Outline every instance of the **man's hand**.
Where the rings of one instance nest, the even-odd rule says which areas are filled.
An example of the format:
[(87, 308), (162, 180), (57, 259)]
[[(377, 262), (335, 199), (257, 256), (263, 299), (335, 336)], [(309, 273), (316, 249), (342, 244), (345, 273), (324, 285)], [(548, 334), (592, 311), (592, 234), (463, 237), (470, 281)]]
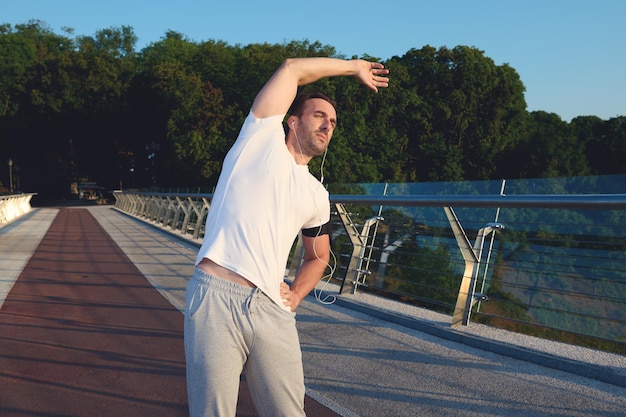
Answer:
[(291, 289), (287, 283), (283, 282), (280, 285), (280, 295), (283, 302), (285, 306), (289, 308), (293, 313), (296, 309), (302, 300), (299, 294)]
[(389, 70), (384, 68), (384, 67), (381, 63), (365, 61), (366, 60), (356, 60), (354, 61), (357, 66), (357, 72), (355, 76), (360, 82), (373, 91), (378, 92), (378, 88), (386, 88), (389, 84), (389, 78), (384, 76), (385, 75), (389, 74)]

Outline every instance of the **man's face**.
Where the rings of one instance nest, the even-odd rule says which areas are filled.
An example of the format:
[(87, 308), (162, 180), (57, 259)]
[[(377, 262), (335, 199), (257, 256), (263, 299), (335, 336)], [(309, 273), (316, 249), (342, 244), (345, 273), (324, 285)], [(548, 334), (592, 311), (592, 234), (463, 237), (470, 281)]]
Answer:
[(305, 103), (302, 115), (299, 119), (295, 127), (296, 137), (297, 138), (296, 145), (302, 153), (311, 157), (315, 156), (322, 155), (328, 146), (337, 122), (336, 112), (332, 104), (323, 99), (315, 98), (309, 100)]

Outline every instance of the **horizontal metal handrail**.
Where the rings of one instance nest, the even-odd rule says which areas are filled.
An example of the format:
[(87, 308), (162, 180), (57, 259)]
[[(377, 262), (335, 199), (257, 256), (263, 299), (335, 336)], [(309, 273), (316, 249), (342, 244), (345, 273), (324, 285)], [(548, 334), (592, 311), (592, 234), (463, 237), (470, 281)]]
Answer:
[(398, 205), (405, 206), (434, 207), (500, 208), (541, 208), (566, 209), (626, 210), (626, 194), (600, 194), (554, 195), (540, 194), (542, 195), (475, 195), (447, 196), (426, 196), (422, 195), (398, 196), (331, 195), (330, 200), (335, 203), (352, 204), (368, 204), (390, 206)]
[[(421, 207), (456, 207), (479, 208), (537, 208), (570, 209), (612, 210), (626, 210), (626, 194), (549, 194), (515, 195), (459, 195), (455, 196), (445, 195), (418, 195), (398, 196), (364, 195), (348, 195), (330, 194), (331, 203), (356, 204), (367, 204), (391, 206), (395, 205)], [(147, 195), (158, 197), (177, 196), (181, 198), (211, 198), (213, 194), (181, 193), (146, 192), (125, 192), (126, 194)]]

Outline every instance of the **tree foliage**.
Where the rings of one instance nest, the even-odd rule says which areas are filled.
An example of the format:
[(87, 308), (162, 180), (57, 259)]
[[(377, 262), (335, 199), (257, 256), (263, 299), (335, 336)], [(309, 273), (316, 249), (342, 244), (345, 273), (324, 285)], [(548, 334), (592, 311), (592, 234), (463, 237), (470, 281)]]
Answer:
[[(292, 41), (281, 44), (230, 45), (216, 40), (193, 42), (173, 30), (141, 51), (136, 50), (137, 39), (131, 27), (106, 28), (90, 36), (71, 37), (71, 29), (56, 35), (42, 22), (34, 20), (22, 25), (0, 24), (0, 160), (13, 159), (21, 190), (58, 197), (69, 195), (69, 183), (88, 179), (108, 188), (158, 186), (166, 187), (213, 186), (219, 174), (223, 157), (233, 142), (258, 90), (286, 57), (339, 56), (332, 46), (306, 41)], [(568, 176), (624, 173), (626, 168), (626, 118), (622, 116), (605, 121), (593, 116), (578, 117), (568, 123), (553, 114), (542, 111), (527, 113), (522, 80), (509, 64), (497, 65), (478, 48), (463, 46), (435, 48), (427, 45), (383, 62), (391, 72), (392, 86), (373, 95), (351, 78), (325, 79), (305, 88), (322, 89), (337, 99), (339, 124), (322, 168), (322, 158), (313, 159), (310, 171), (332, 184), (359, 182), (410, 182)]]

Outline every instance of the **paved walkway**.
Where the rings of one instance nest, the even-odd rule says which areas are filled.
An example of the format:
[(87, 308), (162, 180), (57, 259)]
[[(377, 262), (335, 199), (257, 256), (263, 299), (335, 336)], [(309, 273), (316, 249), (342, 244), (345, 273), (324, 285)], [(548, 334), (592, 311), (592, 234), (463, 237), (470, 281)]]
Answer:
[[(0, 416), (186, 416), (186, 406), (182, 341), (182, 305), (185, 282), (190, 275), (198, 243), (180, 239), (106, 207), (39, 209), (0, 231)], [(307, 386), (307, 411), (310, 416), (378, 417), (389, 416), (623, 416), (626, 409), (626, 357), (560, 344), (548, 344), (548, 350), (540, 350), (540, 340), (473, 325), (461, 330), (449, 330), (449, 318), (422, 310), (410, 310), (411, 324), (402, 308), (363, 294), (355, 297), (339, 297), (334, 304), (324, 304), (309, 296), (299, 308), (298, 318)], [(243, 385), (238, 416), (255, 416)]]
[[(9, 279), (5, 281), (7, 295), (0, 316), (0, 416), (188, 416), (187, 407), (183, 345), (183, 315), (153, 287), (86, 209), (60, 209), (51, 224), (51, 214), (57, 210), (43, 210), (44, 216), (37, 218), (50, 225), (44, 237), (36, 236), (39, 244), (9, 292)], [(244, 383), (240, 395), (238, 416), (254, 416), (255, 412)], [(12, 243), (20, 247), (27, 241), (7, 230), (3, 237), (5, 254), (13, 251)], [(309, 398), (306, 405), (310, 415), (326, 416), (338, 415)], [(22, 263), (18, 267), (6, 268), (16, 273)], [(20, 261), (26, 258), (23, 246)], [(164, 262), (167, 254), (159, 254)]]

